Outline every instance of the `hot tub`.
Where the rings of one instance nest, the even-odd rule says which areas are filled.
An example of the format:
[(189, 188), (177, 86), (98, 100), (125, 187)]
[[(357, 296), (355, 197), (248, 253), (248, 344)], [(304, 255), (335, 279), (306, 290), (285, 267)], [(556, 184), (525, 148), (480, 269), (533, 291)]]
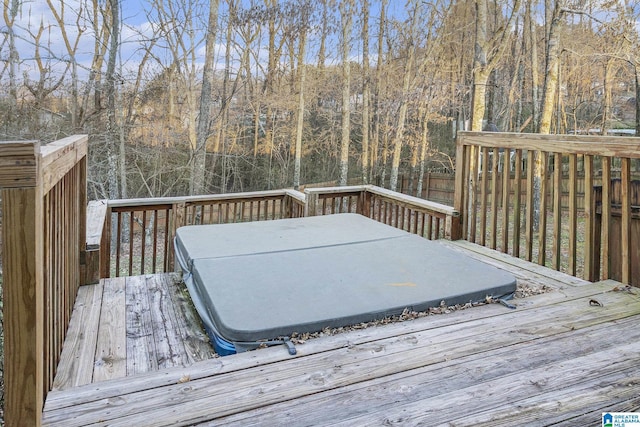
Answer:
[(177, 230), (175, 242), (176, 255), (185, 273), (184, 277), (191, 296), (218, 353), (224, 355), (255, 348), (264, 344), (287, 343), (285, 338), (295, 332), (301, 333), (361, 323), (399, 314), (406, 309), (421, 311), (444, 303), (451, 305), (484, 300), (487, 296), (503, 298), (512, 294), (516, 287), (515, 279), (511, 274), (463, 255), (440, 244), (386, 225), (357, 214), (337, 214), (324, 216), (256, 222), (182, 227)]

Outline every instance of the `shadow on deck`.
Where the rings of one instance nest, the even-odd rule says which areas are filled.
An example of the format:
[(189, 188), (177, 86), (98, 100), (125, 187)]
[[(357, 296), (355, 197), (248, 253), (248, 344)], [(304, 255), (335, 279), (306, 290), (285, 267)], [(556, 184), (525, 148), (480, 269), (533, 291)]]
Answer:
[(398, 425), (424, 423), (430, 425), (512, 425), (537, 424), (592, 425), (600, 423), (602, 411), (631, 411), (640, 409), (640, 368), (636, 365), (640, 346), (640, 297), (613, 281), (592, 283), (463, 241), (442, 243), (514, 274), (520, 286), (537, 289), (548, 286), (552, 291), (516, 300), (516, 311), (494, 304), (313, 339), (297, 346), (298, 354), (292, 357), (280, 346), (219, 358), (214, 356), (175, 275), (169, 274), (103, 280), (100, 284), (81, 288), (55, 382), (55, 389), (48, 394), (44, 412), (44, 424), (64, 426), (103, 425), (233, 425)]

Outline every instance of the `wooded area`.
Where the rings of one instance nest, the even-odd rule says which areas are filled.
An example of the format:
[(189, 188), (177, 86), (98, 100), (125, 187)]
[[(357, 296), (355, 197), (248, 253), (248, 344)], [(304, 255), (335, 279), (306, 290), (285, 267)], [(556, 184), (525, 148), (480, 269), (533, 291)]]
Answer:
[(90, 134), (89, 197), (113, 199), (276, 189), (321, 181), (387, 182), (390, 189), (397, 189), (400, 175), (409, 176), (421, 187), (425, 171), (453, 168), (455, 132), (461, 129), (553, 133), (627, 133), (639, 128), (637, 95), (640, 90), (638, 19), (640, 8), (636, 3), (562, 0), (400, 2), (360, 0), (222, 0), (149, 0), (137, 3), (114, 0), (49, 0), (39, 6), (22, 0), (4, 1), (0, 64), (0, 140), (38, 139), (46, 143), (77, 132)]

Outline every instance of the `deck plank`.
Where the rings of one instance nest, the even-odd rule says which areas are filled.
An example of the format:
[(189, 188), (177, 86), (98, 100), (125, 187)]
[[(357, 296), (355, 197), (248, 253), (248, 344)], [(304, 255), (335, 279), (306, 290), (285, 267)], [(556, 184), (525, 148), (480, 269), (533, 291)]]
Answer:
[(101, 306), (100, 322), (97, 336), (96, 357), (93, 376), (95, 381), (99, 381), (126, 376), (126, 327), (125, 304), (125, 294), (126, 278), (119, 278), (105, 281), (104, 280), (103, 302)]
[(151, 324), (157, 353), (156, 355), (158, 368), (164, 368), (176, 366), (184, 366), (187, 357), (183, 341), (175, 332), (178, 328), (175, 311), (164, 279), (157, 280), (153, 275), (145, 277), (144, 283), (149, 293), (151, 314)]
[(589, 281), (524, 260), (486, 247), (462, 240), (454, 241), (441, 240), (440, 243), (453, 249), (491, 265), (504, 269), (513, 273), (518, 274), (524, 278), (533, 276), (539, 278), (543, 281), (552, 281), (561, 285), (570, 285), (574, 286), (587, 285), (591, 283)]
[(181, 338), (185, 348), (185, 365), (212, 358), (216, 356), (208, 337), (203, 329), (201, 321), (190, 299), (187, 288), (181, 281), (178, 274), (169, 274), (160, 276), (163, 285), (167, 290), (176, 314), (175, 328), (173, 332)]
[[(530, 369), (561, 363), (595, 350), (593, 343), (609, 338), (611, 325), (605, 323), (581, 330), (573, 334), (561, 334), (511, 346), (495, 348), (485, 353), (471, 355), (453, 360), (447, 360), (422, 368), (346, 387), (312, 395), (297, 400), (294, 407), (288, 402), (264, 407), (216, 420), (216, 425), (237, 425), (250, 426), (283, 424), (290, 425), (313, 425), (321, 422), (331, 424), (366, 415), (372, 411), (383, 412), (401, 402), (422, 400), (515, 373), (527, 376)], [(619, 333), (636, 341), (640, 336), (635, 319), (631, 318), (619, 323)], [(305, 411), (298, 411), (299, 407), (304, 407)], [(334, 408), (323, 412), (322, 408)]]
[[(610, 384), (606, 390), (598, 390), (596, 401), (601, 404), (606, 404), (606, 396), (623, 383), (630, 371), (634, 369), (636, 362), (633, 355), (640, 351), (640, 343), (636, 342), (611, 349), (607, 349), (581, 357), (576, 358), (561, 364), (552, 364), (534, 369), (528, 369), (525, 376), (520, 371), (507, 376), (484, 382), (422, 400), (397, 404), (383, 412), (374, 409), (365, 415), (335, 424), (336, 426), (369, 425), (419, 424), (440, 425), (448, 423), (455, 425), (480, 425), (484, 423), (497, 426), (501, 416), (507, 418), (507, 425), (525, 425), (541, 418), (546, 418), (540, 411), (544, 409), (551, 415), (563, 414), (594, 403), (594, 396), (589, 395), (582, 403), (579, 396), (592, 389), (598, 389), (598, 383)], [(611, 357), (620, 358), (620, 364), (611, 363)], [(461, 414), (467, 415), (464, 422), (457, 422)], [(530, 408), (526, 408), (526, 401), (534, 401)], [(589, 380), (585, 382), (585, 372), (590, 372)]]
[[(281, 362), (292, 359), (282, 348), (275, 347), (254, 352), (243, 353), (232, 356), (202, 361), (187, 369), (171, 369), (159, 370), (157, 374), (153, 373), (124, 378), (117, 381), (102, 382), (98, 388), (90, 385), (66, 393), (62, 392), (51, 393), (47, 400), (47, 409), (54, 410), (74, 405), (85, 401), (113, 397), (123, 394), (146, 390), (173, 384), (185, 376), (194, 380), (214, 375), (220, 375), (262, 365)], [(299, 357), (317, 354), (356, 345), (363, 345), (389, 338), (416, 333), (421, 331), (445, 327), (456, 324), (463, 325), (471, 322), (511, 313), (511, 311), (498, 304), (489, 304), (468, 310), (454, 311), (445, 315), (435, 315), (406, 322), (393, 323), (312, 340), (297, 346)], [(618, 282), (602, 282), (586, 287), (569, 287), (565, 289), (516, 300), (518, 311), (531, 310), (540, 307), (582, 298), (598, 297), (612, 289)]]
[[(513, 310), (502, 315), (391, 338), (361, 345), (356, 345), (306, 357), (303, 362), (295, 358), (274, 364), (236, 372), (163, 387), (162, 393), (152, 389), (119, 396), (118, 413), (112, 412), (110, 399), (97, 400), (61, 410), (59, 416), (74, 418), (68, 425), (83, 425), (100, 421), (105, 425), (136, 425), (145, 421), (152, 412), (160, 425), (182, 425), (212, 419), (211, 408), (215, 406), (218, 417), (256, 408), (419, 368), (443, 361), (486, 352), (497, 347), (504, 347), (545, 337), (577, 330), (599, 324), (640, 314), (640, 303), (634, 296), (611, 292), (600, 294), (599, 299), (605, 307), (593, 307), (583, 298), (528, 310), (526, 317)], [(56, 411), (48, 411), (46, 422), (56, 422)], [(487, 339), (487, 330), (491, 331), (491, 339)]]
[(152, 322), (152, 316), (149, 298), (149, 293), (146, 287), (147, 283), (144, 276), (127, 277), (125, 290), (126, 300), (126, 374), (131, 375), (158, 370), (158, 356), (156, 353), (156, 344), (154, 338), (154, 330)]
[(60, 359), (53, 385), (53, 390), (62, 390), (91, 383), (93, 378), (94, 360), (96, 349), (97, 335), (93, 332), (99, 330), (100, 308), (102, 300), (103, 286), (102, 284), (80, 286)]

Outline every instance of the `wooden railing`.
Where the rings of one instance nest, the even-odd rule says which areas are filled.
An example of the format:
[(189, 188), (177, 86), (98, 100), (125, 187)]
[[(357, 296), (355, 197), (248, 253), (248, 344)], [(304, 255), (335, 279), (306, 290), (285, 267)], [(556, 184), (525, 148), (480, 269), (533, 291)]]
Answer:
[[(591, 280), (612, 277), (617, 270), (623, 283), (630, 283), (634, 253), (631, 236), (640, 233), (640, 208), (634, 205), (632, 190), (640, 187), (631, 181), (631, 163), (640, 159), (640, 146), (634, 138), (579, 136), (553, 136), (459, 132), (458, 144), (455, 207), (451, 207), (371, 186), (305, 189), (305, 194), (291, 190), (176, 198), (94, 201), (86, 208), (86, 172), (87, 136), (74, 136), (42, 147), (36, 142), (0, 142), (0, 182), (2, 206), (5, 355), (5, 420), (7, 425), (40, 425), (43, 401), (50, 390), (79, 285), (114, 275), (163, 272), (173, 270), (172, 236), (181, 225), (256, 221), (344, 212), (355, 212), (430, 239), (463, 238), (576, 275), (580, 269)], [(579, 215), (576, 200), (578, 173), (585, 175), (585, 211)], [(533, 208), (537, 182), (541, 188), (539, 228), (535, 229)], [(532, 166), (534, 153), (540, 155), (543, 179), (537, 181)], [(561, 209), (562, 186), (569, 190), (568, 209)], [(519, 196), (524, 184), (526, 197)], [(601, 190), (586, 191), (599, 185)]]
[[(99, 253), (94, 255), (92, 259), (94, 267), (99, 273), (91, 276), (90, 281), (95, 282), (100, 278), (124, 276), (172, 271), (174, 267), (173, 240), (177, 228), (185, 225), (214, 224), (269, 220), (283, 218), (299, 217), (304, 215), (304, 194), (293, 190), (276, 190), (270, 191), (183, 197), (115, 200), (91, 202), (90, 207), (99, 217), (89, 228), (89, 236), (100, 236)], [(95, 267), (95, 260), (99, 260), (99, 266)]]
[(0, 186), (2, 190), (3, 228), (3, 265), (5, 356), (4, 372), (5, 380), (5, 425), (40, 425), (44, 400), (52, 385), (81, 277), (85, 254), (86, 170), (87, 136), (74, 136), (41, 147), (38, 142), (0, 142)]
[(305, 194), (292, 190), (285, 190), (187, 197), (94, 201), (89, 204), (89, 211), (98, 218), (89, 220), (87, 250), (87, 281), (95, 284), (99, 278), (174, 271), (173, 237), (177, 228), (185, 225), (210, 224), (257, 221), (346, 212), (358, 213), (398, 228), (432, 239), (456, 235), (459, 222), (457, 212), (451, 207), (400, 194), (373, 186), (353, 186), (305, 189)]
[[(621, 230), (619, 242), (614, 243), (620, 254), (621, 281), (629, 284), (631, 272), (630, 251), (632, 209), (630, 196), (632, 160), (640, 158), (639, 140), (634, 138), (496, 133), (459, 132), (456, 157), (456, 197), (454, 206), (462, 215), (462, 238), (544, 265), (592, 280), (611, 277), (609, 249), (610, 244), (611, 208), (611, 179), (616, 177), (620, 178), (620, 206)], [(596, 228), (594, 185), (602, 185), (601, 203), (602, 219), (598, 236)], [(576, 200), (578, 175), (584, 175), (584, 211), (579, 213)], [(568, 188), (568, 209), (562, 210), (562, 188)], [(540, 178), (536, 178), (533, 158), (540, 158)], [(535, 218), (534, 199), (540, 193), (539, 216)], [(525, 199), (519, 198), (524, 184)], [(502, 169), (512, 173), (499, 173)]]
[(402, 194), (370, 185), (361, 186), (318, 188), (305, 189), (307, 204), (306, 215), (309, 216), (348, 212), (358, 213), (381, 222), (430, 239), (438, 239), (444, 237), (456, 239), (459, 235), (459, 228), (460, 220), (458, 212), (452, 207)]

